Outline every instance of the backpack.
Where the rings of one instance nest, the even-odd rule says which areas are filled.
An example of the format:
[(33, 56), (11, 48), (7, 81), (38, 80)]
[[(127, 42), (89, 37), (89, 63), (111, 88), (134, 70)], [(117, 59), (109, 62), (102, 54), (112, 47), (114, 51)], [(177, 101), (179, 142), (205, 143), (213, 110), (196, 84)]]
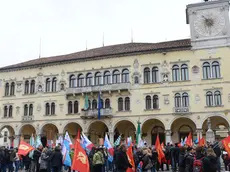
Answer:
[(198, 159), (197, 160), (195, 156), (194, 158), (193, 167), (193, 172), (202, 172), (203, 170), (203, 164), (202, 159), (204, 158)]

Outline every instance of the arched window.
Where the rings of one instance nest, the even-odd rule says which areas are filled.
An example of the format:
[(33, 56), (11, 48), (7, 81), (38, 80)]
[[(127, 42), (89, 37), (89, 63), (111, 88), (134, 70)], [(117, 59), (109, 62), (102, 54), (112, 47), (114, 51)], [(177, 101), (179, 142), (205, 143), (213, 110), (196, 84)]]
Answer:
[(11, 104), (9, 107), (9, 116), (7, 117), (12, 117), (13, 110), (13, 106)]
[(104, 74), (104, 82), (105, 86), (106, 84), (110, 84), (111, 82), (111, 76), (109, 71), (105, 71)]
[(50, 78), (47, 78), (46, 81), (46, 92), (50, 92), (50, 88), (51, 90), (50, 86), (51, 86)]
[(128, 69), (124, 69), (122, 72), (122, 83), (128, 83), (129, 81), (129, 70)]
[(204, 62), (203, 65), (203, 79), (207, 79), (211, 78), (211, 73), (210, 66), (209, 62)]
[(8, 107), (6, 106), (4, 106), (4, 117), (6, 118), (8, 114)]
[(179, 66), (178, 65), (174, 65), (172, 68), (172, 80), (175, 81), (179, 81), (180, 79), (180, 75)]
[(15, 83), (13, 81), (11, 84), (10, 91), (10, 95), (14, 95), (15, 93)]
[(45, 113), (46, 115), (50, 115), (50, 104), (48, 103), (46, 103), (46, 109)]
[(73, 113), (72, 109), (73, 109), (72, 101), (69, 101), (68, 104), (68, 114), (72, 114)]
[(29, 116), (32, 116), (33, 114), (33, 104), (30, 104), (29, 107)]
[(94, 99), (92, 102), (92, 108), (93, 110), (97, 109), (97, 100)]
[(57, 90), (57, 78), (55, 76), (52, 80), (52, 92), (56, 92)]
[(149, 96), (146, 96), (145, 100), (146, 104), (146, 109), (148, 109), (146, 110), (151, 109), (151, 96), (147, 95)]
[(76, 87), (76, 79), (75, 75), (70, 75), (69, 82), (69, 87), (72, 88)]
[(119, 70), (114, 70), (113, 73), (113, 84), (120, 83), (120, 74)]
[(125, 99), (125, 111), (129, 111), (130, 109), (130, 99), (131, 98), (127, 97)]
[(220, 72), (220, 67), (219, 62), (215, 61), (212, 63), (212, 78), (220, 78), (221, 77)]
[(29, 94), (29, 81), (27, 79), (25, 82), (25, 87), (24, 94)]
[(216, 91), (215, 90), (214, 95), (215, 106), (221, 106), (222, 104), (221, 95), (220, 91)]
[(158, 67), (153, 67), (152, 70), (152, 81), (153, 83), (157, 83), (158, 81), (158, 74), (159, 76), (158, 71)]
[(8, 96), (9, 94), (9, 83), (6, 83), (5, 86), (5, 96)]
[(98, 71), (95, 75), (95, 80), (94, 85), (99, 86), (97, 85), (101, 85), (101, 73), (99, 72)]
[(123, 111), (123, 98), (121, 96), (118, 100), (118, 111)]
[(106, 99), (105, 102), (105, 109), (111, 108), (110, 107), (110, 99)]
[(181, 80), (183, 81), (188, 80), (188, 68), (187, 64), (182, 64), (181, 67)]
[(28, 105), (26, 103), (24, 106), (24, 116), (28, 116)]
[(75, 114), (79, 112), (79, 107), (78, 109), (79, 106), (78, 101), (75, 101), (74, 104), (74, 112)]
[(150, 83), (150, 70), (147, 66), (144, 70), (144, 83)]
[(30, 93), (33, 94), (35, 93), (35, 80), (32, 80), (30, 84)]
[(153, 109), (158, 109), (159, 107), (159, 100), (157, 95), (154, 95), (153, 98)]
[(213, 106), (213, 93), (210, 91), (209, 90), (206, 94), (206, 105), (209, 106)]
[(78, 75), (77, 84), (78, 87), (83, 87), (84, 85), (84, 78), (83, 74), (80, 74)]
[(182, 106), (184, 107), (188, 107), (189, 105), (189, 98), (188, 93), (183, 93), (182, 96)]
[(92, 86), (93, 84), (92, 85), (93, 81), (93, 77), (92, 73), (87, 73), (86, 78), (86, 86)]
[(175, 107), (181, 107), (181, 97), (180, 93), (176, 93), (174, 99), (175, 103)]
[(51, 115), (54, 115), (55, 113), (55, 103), (51, 103)]

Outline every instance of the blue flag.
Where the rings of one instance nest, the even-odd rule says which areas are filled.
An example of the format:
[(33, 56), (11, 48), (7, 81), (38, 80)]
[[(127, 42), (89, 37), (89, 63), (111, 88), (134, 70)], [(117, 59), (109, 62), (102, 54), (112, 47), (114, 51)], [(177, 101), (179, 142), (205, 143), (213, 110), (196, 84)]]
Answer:
[(100, 111), (102, 107), (101, 98), (100, 97), (100, 93), (99, 91), (98, 98), (98, 119), (100, 119), (101, 112)]
[(71, 167), (72, 163), (71, 162), (70, 153), (69, 155), (70, 150), (70, 146), (68, 141), (66, 140), (64, 140), (62, 149), (63, 159), (63, 164), (67, 166)]

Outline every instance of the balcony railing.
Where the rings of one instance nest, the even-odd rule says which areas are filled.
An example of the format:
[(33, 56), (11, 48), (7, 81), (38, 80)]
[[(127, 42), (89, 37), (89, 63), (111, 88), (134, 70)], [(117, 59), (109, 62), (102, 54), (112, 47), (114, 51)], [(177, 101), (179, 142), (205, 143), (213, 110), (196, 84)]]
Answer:
[(174, 113), (177, 114), (186, 114), (190, 112), (189, 109), (189, 107), (174, 107)]
[[(94, 110), (91, 109), (87, 110), (82, 110), (81, 113), (81, 118), (98, 118), (98, 110), (96, 109)], [(111, 118), (112, 116), (112, 108), (107, 108), (109, 109), (101, 109), (100, 112), (100, 117), (103, 118)]]
[(26, 122), (31, 121), (33, 121), (34, 117), (35, 116), (22, 116), (22, 121)]
[(67, 90), (67, 94), (77, 94), (93, 92), (106, 91), (112, 91), (125, 90), (129, 90), (131, 86), (131, 84), (129, 83), (120, 83), (118, 84), (112, 84), (96, 86), (88, 86), (84, 87), (68, 88)]

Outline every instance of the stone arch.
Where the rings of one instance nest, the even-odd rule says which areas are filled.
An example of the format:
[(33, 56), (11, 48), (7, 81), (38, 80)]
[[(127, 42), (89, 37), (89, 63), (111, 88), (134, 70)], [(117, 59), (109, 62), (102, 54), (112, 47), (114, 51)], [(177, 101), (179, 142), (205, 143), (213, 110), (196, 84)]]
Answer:
[(201, 127), (203, 126), (205, 121), (209, 118), (215, 117), (219, 117), (222, 118), (227, 122), (228, 126), (230, 126), (230, 122), (227, 118), (226, 116), (219, 114), (211, 114), (207, 116), (201, 121), (199, 128), (203, 128)]
[(59, 129), (58, 128), (55, 124), (51, 122), (48, 122), (42, 125), (40, 130), (41, 138), (41, 139), (43, 146), (46, 146), (48, 142), (49, 147), (50, 146), (52, 146), (55, 142), (56, 144), (56, 140), (59, 133)]
[(80, 129), (80, 133), (81, 132), (83, 128), (82, 127), (79, 123), (75, 122), (73, 122), (69, 121), (66, 125), (65, 123), (65, 126), (64, 126), (62, 131), (64, 132), (62, 132), (64, 135), (67, 130), (69, 135), (73, 140), (76, 136), (78, 131), (78, 129)]
[(103, 121), (97, 120), (96, 121), (92, 121), (88, 126), (88, 133), (87, 133), (89, 140), (96, 145), (99, 145), (99, 140), (100, 138), (104, 138), (106, 133), (110, 132), (109, 131), (108, 125)]
[[(136, 129), (137, 121), (136, 123), (132, 120), (128, 118), (123, 118), (121, 119), (117, 119), (119, 120), (115, 121), (111, 131), (114, 131), (116, 127), (117, 124), (122, 121), (128, 121), (134, 125), (135, 127), (135, 131), (137, 128)], [(135, 126), (135, 124), (136, 124), (136, 125)]]
[(160, 143), (165, 142), (165, 126), (163, 122), (159, 118), (151, 117), (153, 118), (149, 118), (145, 119), (141, 126), (142, 136), (148, 144), (154, 145), (156, 141), (157, 135), (159, 135)]
[(190, 118), (186, 117), (177, 117), (171, 122), (170, 127), (172, 134), (171, 133), (173, 143), (180, 142), (181, 139), (183, 139), (188, 136), (190, 132), (191, 132), (195, 139), (196, 136), (197, 138), (196, 131), (197, 127), (195, 122)]
[(22, 135), (24, 139), (24, 140), (28, 141), (32, 135), (33, 133), (34, 137), (37, 133), (36, 134), (36, 129), (34, 125), (30, 124), (25, 124), (21, 125), (21, 126), (19, 130), (20, 135)]
[(163, 121), (161, 118), (157, 117), (149, 117), (145, 118), (142, 122), (141, 120), (141, 129), (143, 125), (146, 121), (153, 119), (155, 119), (159, 121), (165, 126), (167, 126)]
[(135, 132), (136, 134), (136, 127), (132, 120), (126, 119), (120, 119), (122, 120), (117, 120), (113, 128), (113, 131), (112, 131), (114, 134), (114, 140), (115, 140), (121, 135), (123, 139), (127, 139), (126, 138), (131, 136), (133, 140), (136, 139)]
[(92, 124), (96, 122), (101, 122), (105, 124), (105, 125), (108, 129), (111, 128), (105, 121), (101, 120), (94, 120), (92, 121), (88, 124), (86, 128), (87, 128), (87, 130), (88, 132), (89, 128), (91, 125)]
[(169, 124), (167, 130), (170, 130), (172, 128), (172, 124), (177, 120), (181, 118), (183, 118), (191, 120), (193, 122), (194, 122), (194, 123), (196, 126), (196, 128), (199, 128), (199, 126), (193, 121), (194, 120), (190, 118), (185, 116), (177, 116), (179, 117), (175, 117)]
[(58, 130), (59, 133), (59, 128), (57, 127), (58, 125), (52, 122), (47, 122), (43, 124), (40, 126), (40, 133), (38, 134), (42, 134), (42, 133), (44, 126), (46, 126), (48, 124), (56, 126), (56, 127)]
[[(202, 133), (203, 137), (206, 137), (206, 133), (208, 129), (208, 127), (207, 120), (210, 119), (211, 126), (211, 130), (214, 132), (214, 136), (213, 140), (220, 140), (228, 136), (229, 134), (230, 123), (228, 119), (223, 115), (218, 114), (220, 115), (214, 114), (216, 115), (209, 115), (205, 117), (202, 121)], [(207, 139), (209, 140), (208, 137)]]
[(0, 128), (0, 136), (3, 136), (1, 137), (0, 138), (1, 145), (2, 144), (5, 146), (13, 146), (15, 135), (16, 133), (13, 126), (9, 124), (5, 125), (2, 125)]

